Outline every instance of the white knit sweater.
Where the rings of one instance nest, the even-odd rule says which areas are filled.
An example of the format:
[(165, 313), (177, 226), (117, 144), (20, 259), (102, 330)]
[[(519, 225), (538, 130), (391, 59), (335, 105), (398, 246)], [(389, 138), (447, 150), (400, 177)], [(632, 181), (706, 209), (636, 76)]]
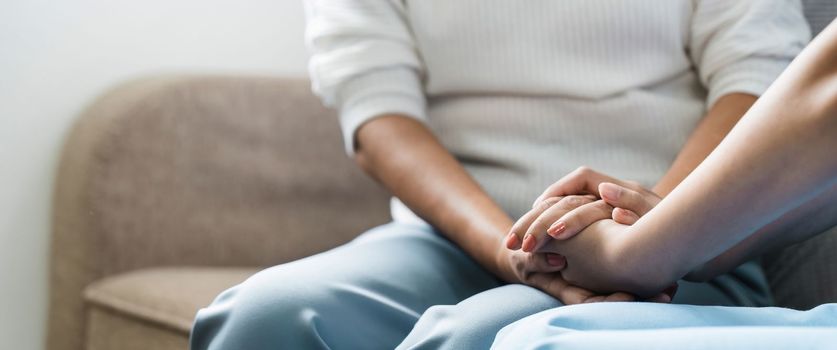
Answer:
[[(314, 90), (328, 105), (338, 107), (347, 152), (353, 152), (353, 135), (360, 125), (377, 116), (390, 113), (403, 114), (425, 123), (504, 210), (515, 218), (529, 209), (532, 200), (548, 185), (582, 164), (615, 176), (652, 186), (667, 170), (698, 121), (718, 98), (733, 91), (760, 95), (808, 41), (810, 33), (797, 0), (525, 0), (306, 0), (307, 42), (311, 50), (310, 71)], [(414, 216), (395, 200), (393, 217), (397, 220), (415, 220)]]

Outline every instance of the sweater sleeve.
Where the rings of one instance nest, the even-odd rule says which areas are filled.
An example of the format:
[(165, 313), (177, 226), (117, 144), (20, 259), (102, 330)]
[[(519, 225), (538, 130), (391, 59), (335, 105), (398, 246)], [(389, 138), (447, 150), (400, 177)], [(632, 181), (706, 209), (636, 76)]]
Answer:
[(691, 36), (689, 40), (689, 54), (698, 70), (701, 82), (708, 90), (707, 107), (711, 107), (723, 95), (736, 92), (748, 93), (758, 96), (762, 94), (773, 81), (810, 40), (810, 30), (804, 17), (799, 0), (694, 0), (695, 4), (691, 27)]
[(356, 130), (367, 121), (385, 114), (401, 114), (426, 123), (426, 102), (420, 77), (423, 69), (410, 29), (406, 22), (404, 9), (399, 1), (383, 0), (306, 0), (306, 43), (311, 54), (309, 69), (314, 93), (321, 97), (325, 105), (338, 110), (346, 151), (351, 156), (354, 152)]

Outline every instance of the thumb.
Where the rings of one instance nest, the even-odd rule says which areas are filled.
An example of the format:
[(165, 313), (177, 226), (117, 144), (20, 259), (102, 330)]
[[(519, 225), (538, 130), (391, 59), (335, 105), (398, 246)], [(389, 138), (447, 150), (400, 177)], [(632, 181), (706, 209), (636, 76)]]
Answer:
[(534, 260), (535, 258), (535, 268), (537, 272), (551, 273), (558, 272), (562, 270), (566, 267), (567, 263), (566, 258), (560, 254), (552, 253), (528, 253), (533, 255)]
[(655, 206), (659, 201), (659, 199), (644, 196), (640, 193), (631, 189), (612, 183), (603, 182), (599, 186), (599, 192), (603, 200), (612, 206), (629, 210), (635, 213), (639, 216), (643, 216)]
[(637, 214), (627, 209), (616, 207), (612, 212), (612, 219), (618, 223), (625, 225), (632, 225), (638, 221), (639, 217)]

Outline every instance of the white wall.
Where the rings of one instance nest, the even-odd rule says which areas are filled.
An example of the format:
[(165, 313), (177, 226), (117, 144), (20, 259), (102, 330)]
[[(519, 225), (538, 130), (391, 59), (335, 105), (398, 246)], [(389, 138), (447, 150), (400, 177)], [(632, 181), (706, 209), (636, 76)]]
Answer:
[(50, 222), (50, 200), (59, 151), (66, 132), (76, 114), (97, 95), (116, 83), (142, 75), (169, 72), (211, 72), (304, 76), (306, 56), (302, 40), (302, 0), (61, 0), (0, 0), (0, 349), (43, 349), (47, 303), (47, 268)]

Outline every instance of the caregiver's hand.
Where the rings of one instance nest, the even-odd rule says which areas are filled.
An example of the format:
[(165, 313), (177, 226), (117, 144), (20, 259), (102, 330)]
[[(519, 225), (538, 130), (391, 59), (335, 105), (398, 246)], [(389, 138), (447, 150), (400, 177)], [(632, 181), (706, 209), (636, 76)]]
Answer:
[[(583, 287), (598, 293), (612, 293), (618, 291), (634, 293), (642, 297), (649, 297), (648, 301), (670, 302), (676, 292), (677, 286), (675, 281), (669, 281), (669, 288), (662, 286), (655, 290), (639, 282), (648, 280), (647, 276), (638, 276), (633, 273), (634, 269), (630, 266), (625, 266), (623, 257), (632, 253), (624, 248), (624, 238), (637, 233), (630, 231), (630, 227), (616, 222), (610, 219), (604, 219), (589, 225), (582, 232), (571, 239), (565, 240), (551, 240), (537, 252), (560, 254), (565, 257), (567, 263), (561, 273), (566, 282)], [(654, 271), (654, 269), (641, 269), (645, 271)]]
[[(566, 259), (559, 254), (545, 253), (528, 253), (517, 250), (511, 250), (501, 249), (498, 255), (498, 265), (504, 268), (505, 279), (511, 282), (517, 282), (535, 287), (555, 297), (565, 304), (573, 304), (600, 301), (632, 301), (635, 297), (626, 293), (616, 293), (601, 295), (573, 285), (564, 280), (560, 272), (566, 265)], [(559, 217), (581, 206), (589, 204), (595, 200), (592, 196), (569, 196), (549, 198), (526, 215), (512, 230), (513, 232), (524, 225), (529, 226), (534, 219), (545, 213), (555, 217)], [(610, 218), (610, 210), (603, 207), (598, 212), (589, 212), (594, 215), (595, 220)], [(516, 234), (510, 233), (507, 239), (506, 245), (517, 244)]]
[[(634, 189), (608, 182), (603, 182), (598, 185), (599, 194), (604, 202), (613, 207), (612, 218), (615, 222), (625, 225), (633, 225), (638, 219), (646, 214), (663, 199), (654, 193), (639, 186), (635, 186)], [(578, 208), (566, 214), (555, 222), (546, 232), (552, 237), (560, 240), (569, 239), (586, 228), (590, 223), (584, 219), (584, 208)], [(555, 227), (560, 227), (564, 229), (560, 232), (556, 232)]]
[[(601, 198), (608, 204), (614, 208), (611, 215), (612, 219), (618, 223), (629, 225), (633, 223), (659, 203), (661, 198), (653, 192), (632, 181), (625, 181), (614, 178), (586, 167), (580, 167), (548, 187), (533, 203), (533, 209), (530, 213), (535, 212), (540, 203), (548, 198), (570, 194), (586, 194)], [(557, 239), (569, 239), (595, 221), (590, 214), (591, 206), (582, 206), (560, 218), (553, 218), (545, 229), (538, 227), (513, 230), (518, 236), (524, 251), (534, 251), (547, 243), (547, 234)], [(523, 216), (514, 226), (527, 225)], [(541, 222), (545, 220), (539, 219), (534, 222)]]
[(519, 283), (534, 287), (556, 298), (566, 305), (605, 301), (634, 301), (635, 297), (631, 294), (619, 292), (615, 293), (600, 294), (574, 285), (565, 280), (560, 272), (566, 265), (566, 259), (559, 254), (545, 253), (527, 253), (517, 250), (513, 251), (503, 249), (497, 258), (504, 261), (509, 271)]

